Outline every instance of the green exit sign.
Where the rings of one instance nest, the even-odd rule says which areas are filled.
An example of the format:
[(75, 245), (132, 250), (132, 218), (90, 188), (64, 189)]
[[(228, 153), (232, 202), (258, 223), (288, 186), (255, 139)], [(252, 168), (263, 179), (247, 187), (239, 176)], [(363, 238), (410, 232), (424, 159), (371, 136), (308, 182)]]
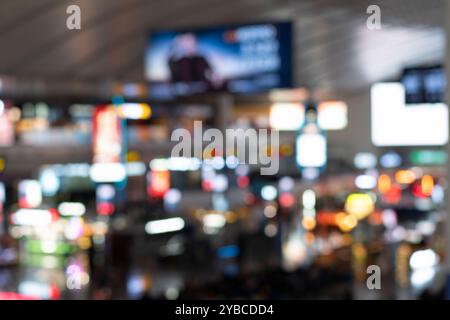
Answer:
[(411, 152), (410, 156), (410, 160), (413, 164), (418, 165), (442, 165), (446, 163), (448, 157), (446, 152), (441, 150), (416, 150)]

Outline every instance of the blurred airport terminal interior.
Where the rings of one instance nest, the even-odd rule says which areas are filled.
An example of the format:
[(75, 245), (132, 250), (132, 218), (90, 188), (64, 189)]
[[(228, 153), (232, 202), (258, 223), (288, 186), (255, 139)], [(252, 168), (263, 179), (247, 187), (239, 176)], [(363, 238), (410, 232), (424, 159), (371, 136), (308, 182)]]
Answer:
[(187, 1), (133, 0), (0, 0), (0, 300), (129, 299), (444, 299), (449, 291), (450, 226), (448, 221), (449, 119), (446, 80), (450, 54), (445, 50), (450, 26), (445, 24), (450, 8), (444, 0), (361, 1), (305, 0), (191, 0)]

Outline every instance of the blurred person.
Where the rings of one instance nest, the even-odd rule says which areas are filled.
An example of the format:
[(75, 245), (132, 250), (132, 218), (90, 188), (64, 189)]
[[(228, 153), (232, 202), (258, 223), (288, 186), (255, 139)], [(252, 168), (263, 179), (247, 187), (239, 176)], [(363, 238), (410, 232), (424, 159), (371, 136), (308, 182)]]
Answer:
[[(150, 290), (153, 284), (153, 281), (151, 276), (147, 275), (143, 275), (142, 277), (143, 285), (142, 292), (139, 298), (139, 300), (153, 300), (153, 298), (150, 294)], [(165, 297), (161, 297), (161, 299), (165, 299)]]
[(131, 251), (133, 240), (132, 236), (128, 234), (115, 231), (112, 231), (107, 240), (109, 243), (108, 249), (109, 259), (106, 260), (109, 265), (109, 283), (112, 289), (112, 292), (115, 297), (121, 297), (125, 295), (126, 289), (126, 280), (131, 264)]
[(439, 268), (429, 286), (420, 294), (419, 298), (422, 300), (445, 300), (445, 295), (447, 280), (447, 274), (445, 268)]
[(18, 261), (18, 246), (15, 240), (7, 233), (1, 234), (0, 232), (0, 266), (11, 265), (15, 265)]
[(216, 88), (220, 86), (221, 82), (219, 78), (215, 73), (212, 66), (207, 57), (200, 52), (198, 46), (198, 42), (194, 34), (190, 33), (177, 36), (174, 40), (168, 63), (172, 82), (179, 83), (185, 83), (189, 84), (197, 82), (205, 83), (209, 88)]

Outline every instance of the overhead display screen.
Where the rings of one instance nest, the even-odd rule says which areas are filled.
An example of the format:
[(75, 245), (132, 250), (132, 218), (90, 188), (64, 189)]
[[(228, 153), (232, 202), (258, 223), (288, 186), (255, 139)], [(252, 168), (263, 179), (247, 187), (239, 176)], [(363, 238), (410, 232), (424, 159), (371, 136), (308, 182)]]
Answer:
[(245, 25), (230, 27), (221, 27), (197, 30), (154, 32), (150, 34), (148, 46), (145, 55), (145, 72), (146, 78), (150, 83), (150, 91), (152, 96), (168, 96), (187, 95), (205, 92), (221, 92), (246, 93), (261, 92), (274, 88), (287, 88), (292, 87), (292, 27), (290, 23), (277, 23), (273, 24), (263, 24)]
[(436, 103), (443, 102), (446, 85), (446, 78), (444, 70), (442, 67), (428, 67), (426, 68), (421, 68), (407, 69), (403, 72), (402, 83), (405, 89), (405, 104), (430, 103)]

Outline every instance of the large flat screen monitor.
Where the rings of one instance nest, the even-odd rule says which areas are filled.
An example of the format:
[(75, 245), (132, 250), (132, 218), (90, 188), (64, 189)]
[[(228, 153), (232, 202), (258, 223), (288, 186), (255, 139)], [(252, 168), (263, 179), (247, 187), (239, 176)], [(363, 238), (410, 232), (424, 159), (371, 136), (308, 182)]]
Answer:
[(292, 23), (265, 23), (258, 24), (211, 28), (198, 30), (151, 32), (149, 42), (145, 55), (145, 72), (146, 78), (150, 83), (151, 96), (166, 96), (189, 95), (198, 93), (215, 91), (219, 92), (248, 93), (262, 92), (274, 88), (292, 88)]

